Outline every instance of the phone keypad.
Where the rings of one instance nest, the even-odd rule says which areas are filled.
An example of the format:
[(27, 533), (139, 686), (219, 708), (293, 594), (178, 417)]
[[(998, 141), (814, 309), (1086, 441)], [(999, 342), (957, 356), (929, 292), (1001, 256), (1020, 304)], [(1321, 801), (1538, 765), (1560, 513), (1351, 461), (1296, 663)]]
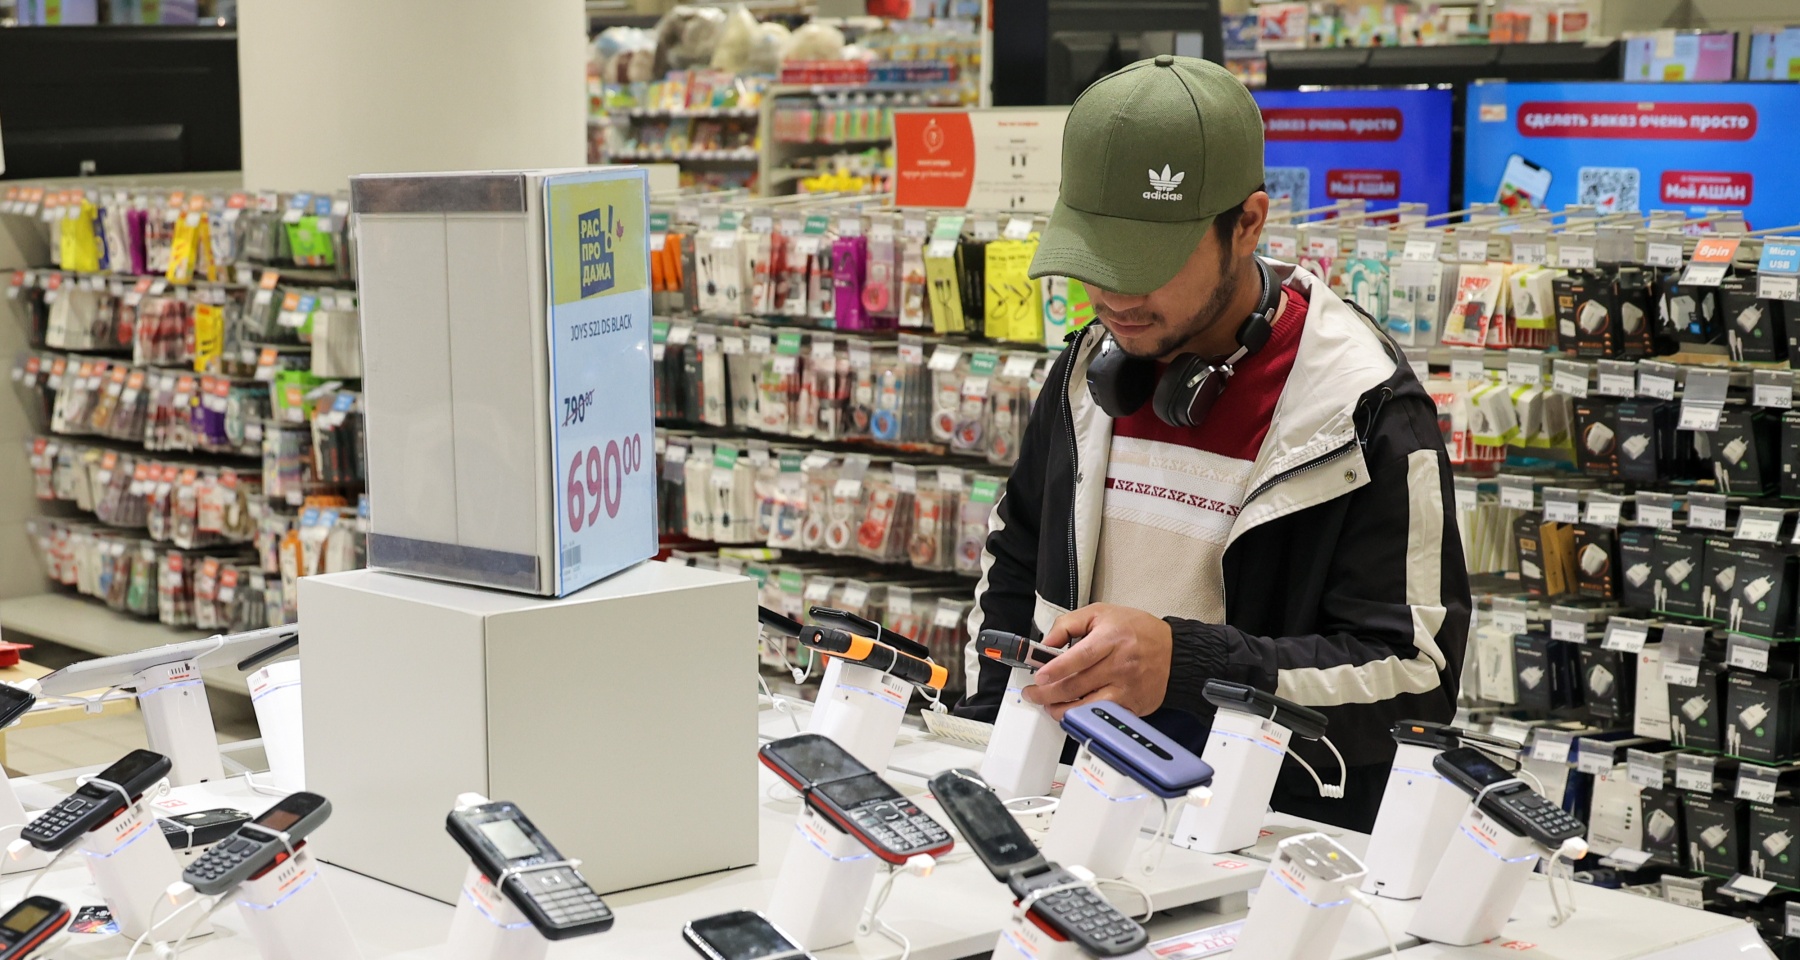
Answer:
[(552, 923), (559, 927), (576, 926), (611, 918), (611, 911), (578, 874), (566, 867), (532, 872), (517, 875), (516, 881)]
[(1044, 896), (1035, 902), (1033, 909), (1041, 913), (1052, 925), (1094, 952), (1104, 956), (1115, 956), (1138, 949), (1148, 937), (1141, 926), (1121, 913), (1091, 888), (1082, 887), (1061, 891)]
[(908, 800), (873, 801), (854, 810), (850, 815), (856, 826), (891, 852), (906, 856), (940, 847), (950, 840), (949, 834), (933, 819)]
[(1583, 824), (1571, 815), (1534, 791), (1525, 790), (1500, 798), (1527, 826), (1534, 839), (1557, 843), (1573, 837), (1581, 836), (1585, 831)]
[(28, 836), (46, 840), (61, 836), (98, 805), (97, 801), (77, 796), (70, 796), (45, 812), (32, 822), (25, 832)]
[(228, 839), (211, 848), (188, 868), (187, 873), (210, 883), (226, 877), (252, 857), (262, 851), (266, 845), (246, 838), (240, 835)]

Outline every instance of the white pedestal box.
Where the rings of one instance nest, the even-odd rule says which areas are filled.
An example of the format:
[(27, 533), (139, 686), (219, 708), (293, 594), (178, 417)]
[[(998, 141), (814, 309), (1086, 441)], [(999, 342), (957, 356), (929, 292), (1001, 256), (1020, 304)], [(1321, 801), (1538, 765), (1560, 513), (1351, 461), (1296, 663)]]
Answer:
[(601, 894), (755, 863), (758, 850), (758, 794), (755, 582), (741, 577), (651, 561), (562, 599), (537, 598), (365, 570), (303, 578), (300, 591), (306, 784), (334, 802), (331, 829), (318, 836), (321, 859), (445, 902), (456, 901), (469, 862), (443, 826), (459, 795), (471, 792), (519, 804)]

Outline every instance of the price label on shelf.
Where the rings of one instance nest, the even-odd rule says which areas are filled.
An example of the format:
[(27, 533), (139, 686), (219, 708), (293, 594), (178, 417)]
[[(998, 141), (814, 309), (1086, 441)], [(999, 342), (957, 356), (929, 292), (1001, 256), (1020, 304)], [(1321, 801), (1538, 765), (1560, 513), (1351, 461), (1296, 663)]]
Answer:
[(1753, 388), (1752, 401), (1755, 406), (1784, 410), (1792, 408), (1794, 381), (1794, 374), (1790, 371), (1759, 370), (1753, 372)]
[(1627, 748), (1627, 778), (1633, 783), (1652, 789), (1663, 789), (1666, 785), (1667, 774), (1664, 760), (1661, 755), (1634, 748)]
[(1556, 392), (1579, 399), (1588, 398), (1591, 366), (1585, 363), (1558, 359), (1553, 362), (1552, 386)]
[(1407, 236), (1402, 252), (1402, 261), (1434, 263), (1439, 259), (1442, 242), (1441, 235), (1426, 231), (1414, 231)]
[(1567, 731), (1554, 730), (1540, 727), (1536, 730), (1531, 747), (1531, 758), (1538, 761), (1562, 764), (1570, 764), (1572, 760), (1571, 756), (1574, 746), (1573, 734)]
[(1524, 386), (1535, 386), (1541, 384), (1543, 377), (1543, 350), (1511, 349), (1507, 353), (1506, 379), (1509, 384)]
[(1488, 731), (1490, 735), (1517, 745), (1521, 748), (1530, 741), (1534, 726), (1517, 720), (1501, 717), (1493, 720)]
[(1576, 523), (1580, 521), (1579, 491), (1571, 488), (1546, 487), (1543, 493), (1543, 516), (1546, 521), (1561, 523)]
[(1500, 504), (1503, 508), (1527, 510), (1536, 509), (1536, 500), (1531, 477), (1501, 474), (1497, 478), (1499, 485)]
[(1742, 763), (1739, 767), (1735, 795), (1737, 799), (1766, 804), (1773, 804), (1776, 799), (1779, 776), (1778, 771), (1748, 763)]
[(1651, 240), (1646, 245), (1645, 263), (1651, 267), (1678, 268), (1682, 265), (1684, 246), (1679, 240), (1671, 241), (1663, 241)]
[(1266, 235), (1266, 241), (1270, 257), (1291, 262), (1297, 260), (1299, 255), (1299, 242), (1297, 234), (1279, 230), (1273, 230)]
[(1738, 524), (1734, 536), (1738, 539), (1769, 543), (1778, 542), (1781, 530), (1785, 521), (1786, 511), (1781, 508), (1747, 507), (1740, 508)]
[(1595, 248), (1590, 240), (1577, 241), (1564, 240), (1558, 244), (1557, 266), (1564, 269), (1593, 269), (1596, 265)]
[(1714, 787), (1714, 778), (1715, 757), (1684, 753), (1675, 755), (1675, 785), (1679, 789), (1703, 793), (1711, 793)]
[(1457, 241), (1457, 261), (1465, 263), (1485, 263), (1488, 259), (1488, 241), (1485, 234), (1464, 237), (1459, 237)]
[(1479, 500), (1479, 481), (1476, 477), (1453, 477), (1453, 489), (1456, 505), (1459, 511), (1472, 511), (1478, 508)]
[(1541, 240), (1523, 240), (1515, 237), (1512, 243), (1512, 259), (1514, 263), (1525, 265), (1544, 265), (1548, 261), (1547, 244)]
[(1681, 403), (1678, 429), (1706, 432), (1714, 432), (1718, 429), (1729, 390), (1731, 375), (1729, 371), (1691, 368), (1687, 371), (1686, 383)]
[(1641, 652), (1648, 638), (1649, 625), (1646, 621), (1615, 616), (1608, 619), (1601, 647), (1606, 650), (1632, 654)]
[(1595, 739), (1583, 739), (1577, 743), (1577, 770), (1582, 773), (1608, 778), (1612, 772), (1615, 764), (1613, 744)]
[(1629, 361), (1600, 360), (1598, 364), (1598, 383), (1597, 392), (1602, 395), (1629, 398), (1637, 395), (1637, 372), (1636, 365)]
[(1720, 494), (1703, 494), (1696, 493), (1688, 495), (1689, 527), (1722, 531), (1727, 528), (1727, 497)]
[(1697, 239), (1694, 253), (1681, 277), (1680, 283), (1689, 286), (1719, 286), (1729, 270), (1740, 244), (1740, 238), (1734, 236), (1708, 235)]
[(1558, 641), (1582, 644), (1586, 644), (1588, 623), (1587, 612), (1578, 608), (1571, 608), (1556, 606), (1551, 610), (1550, 632), (1551, 638)]
[(1732, 634), (1727, 636), (1727, 666), (1759, 673), (1767, 673), (1769, 666), (1771, 645), (1767, 641), (1738, 634)]
[(1621, 496), (1596, 492), (1590, 494), (1584, 506), (1583, 523), (1609, 528), (1616, 528), (1620, 525), (1623, 499)]
[(1671, 400), (1675, 398), (1677, 369), (1673, 364), (1648, 361), (1638, 363), (1638, 375), (1637, 394), (1663, 400)]
[(1792, 276), (1772, 276), (1764, 274), (1758, 276), (1757, 298), (1781, 301), (1800, 301), (1800, 278)]
[(1668, 685), (1689, 688), (1696, 687), (1698, 683), (1698, 664), (1686, 663), (1663, 662), (1661, 672), (1663, 682)]
[(1527, 611), (1528, 606), (1525, 601), (1511, 598), (1495, 598), (1492, 602), (1491, 617), (1495, 628), (1508, 637), (1527, 632), (1528, 627)]

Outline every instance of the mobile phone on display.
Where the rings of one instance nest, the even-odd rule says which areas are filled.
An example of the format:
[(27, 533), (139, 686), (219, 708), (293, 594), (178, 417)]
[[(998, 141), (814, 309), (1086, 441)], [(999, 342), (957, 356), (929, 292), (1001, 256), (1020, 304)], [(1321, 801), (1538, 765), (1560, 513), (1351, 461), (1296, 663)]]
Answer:
[(1392, 735), (1397, 743), (1417, 745), (1447, 750), (1461, 746), (1461, 733), (1455, 726), (1436, 722), (1403, 720), (1395, 723), (1392, 729)]
[(201, 894), (214, 895), (230, 890), (268, 869), (285, 862), (309, 834), (328, 820), (331, 809), (329, 801), (320, 795), (302, 791), (285, 797), (264, 813), (219, 842), (184, 869), (182, 879)]
[[(1479, 800), (1481, 810), (1513, 832), (1553, 849), (1569, 839), (1585, 835), (1586, 828), (1580, 821), (1549, 801), (1482, 751), (1471, 747), (1459, 747), (1444, 752), (1433, 758), (1433, 768), (1452, 783)], [(1505, 785), (1487, 789), (1496, 784)]]
[(8, 684), (0, 683), (0, 729), (9, 726), (24, 715), (35, 705), (37, 698), (35, 694)]
[(1034, 671), (1046, 665), (1062, 652), (1064, 648), (1051, 647), (1023, 636), (999, 630), (982, 630), (978, 637), (977, 648), (983, 657), (995, 660), (1012, 667), (1020, 667)]
[(550, 940), (561, 940), (604, 931), (612, 926), (614, 914), (571, 864), (507, 874), (511, 871), (557, 863), (565, 859), (513, 802), (494, 802), (452, 811), (445, 822), (448, 832), (483, 875), (526, 916), (541, 935)]
[(1158, 796), (1168, 799), (1184, 796), (1191, 789), (1211, 783), (1214, 773), (1211, 766), (1146, 722), (1115, 703), (1108, 701), (1097, 701), (1067, 710), (1061, 722), (1064, 731), (1086, 746), (1094, 755), (1132, 778)]
[(764, 606), (759, 605), (758, 610), (759, 623), (765, 628), (778, 635), (786, 637), (797, 637), (802, 629), (802, 625), (796, 621), (778, 612)]
[(158, 818), (158, 822), (165, 838), (173, 849), (186, 849), (210, 845), (235, 833), (240, 826), (251, 821), (250, 815), (242, 810), (220, 808)]
[(808, 611), (815, 621), (821, 625), (868, 637), (880, 643), (884, 643), (912, 656), (923, 659), (930, 659), (929, 648), (915, 640), (887, 629), (873, 621), (841, 610), (814, 606)]
[(899, 865), (920, 853), (938, 857), (952, 848), (953, 840), (945, 829), (884, 780), (829, 738), (814, 734), (803, 734), (765, 744), (758, 753), (765, 764), (805, 796), (807, 804), (864, 845), (880, 859)]
[(1328, 722), (1326, 717), (1319, 712), (1244, 684), (1210, 679), (1203, 688), (1203, 697), (1216, 707), (1250, 713), (1273, 720), (1288, 728), (1295, 736), (1314, 741), (1324, 736)]
[(682, 928), (683, 939), (698, 953), (709, 960), (814, 960), (808, 952), (757, 911), (740, 910), (691, 921)]
[(76, 841), (84, 834), (127, 809), (129, 802), (111, 784), (119, 785), (133, 802), (170, 773), (172, 765), (168, 758), (152, 751), (140, 749), (133, 751), (101, 772), (71, 795), (40, 815), (24, 828), (21, 836), (35, 847), (46, 852), (60, 851)]
[(1544, 208), (1552, 176), (1552, 172), (1516, 153), (1509, 157), (1496, 194), (1495, 200), (1507, 214), (1520, 214)]
[(929, 784), (933, 795), (968, 844), (996, 878), (1006, 883), (1014, 896), (1022, 900), (1036, 891), (1054, 887), (1070, 887), (1041, 897), (1032, 904), (1029, 917), (1053, 932), (1070, 940), (1088, 955), (1103, 957), (1121, 956), (1141, 949), (1149, 938), (1144, 929), (1064, 868), (1046, 859), (993, 791), (975, 773), (965, 770), (951, 770), (934, 777)]
[(23, 960), (55, 934), (67, 926), (72, 917), (70, 909), (61, 902), (46, 896), (35, 895), (25, 899), (0, 916), (0, 960)]
[(860, 663), (920, 686), (941, 691), (949, 678), (947, 668), (867, 637), (830, 627), (810, 626), (802, 629), (799, 635), (801, 644), (829, 655)]

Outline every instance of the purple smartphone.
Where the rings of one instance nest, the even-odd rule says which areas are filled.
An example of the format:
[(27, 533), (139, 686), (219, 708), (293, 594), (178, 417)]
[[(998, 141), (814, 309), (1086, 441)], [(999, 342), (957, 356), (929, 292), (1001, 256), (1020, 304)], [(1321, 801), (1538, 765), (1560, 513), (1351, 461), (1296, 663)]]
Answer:
[(1143, 785), (1158, 796), (1171, 799), (1182, 796), (1194, 787), (1209, 784), (1215, 774), (1210, 765), (1126, 709), (1110, 701), (1099, 701), (1069, 710), (1060, 722), (1064, 730), (1100, 758)]

